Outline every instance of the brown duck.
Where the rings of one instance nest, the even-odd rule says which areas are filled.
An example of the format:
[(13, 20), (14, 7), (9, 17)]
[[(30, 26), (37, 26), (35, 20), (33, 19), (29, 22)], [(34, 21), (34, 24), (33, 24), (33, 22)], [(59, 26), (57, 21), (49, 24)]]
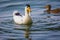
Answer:
[(47, 5), (44, 7), (48, 10), (45, 11), (49, 13), (54, 13), (55, 14), (60, 13), (60, 8), (58, 8), (51, 10), (51, 5)]

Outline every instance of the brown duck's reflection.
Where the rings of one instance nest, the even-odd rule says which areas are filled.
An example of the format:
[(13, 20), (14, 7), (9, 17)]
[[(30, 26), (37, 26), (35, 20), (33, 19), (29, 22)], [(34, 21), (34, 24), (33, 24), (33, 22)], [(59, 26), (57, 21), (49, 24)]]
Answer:
[(30, 32), (30, 29), (32, 25), (24, 25), (26, 26), (25, 31), (25, 38), (29, 39), (27, 40), (32, 40), (29, 36)]

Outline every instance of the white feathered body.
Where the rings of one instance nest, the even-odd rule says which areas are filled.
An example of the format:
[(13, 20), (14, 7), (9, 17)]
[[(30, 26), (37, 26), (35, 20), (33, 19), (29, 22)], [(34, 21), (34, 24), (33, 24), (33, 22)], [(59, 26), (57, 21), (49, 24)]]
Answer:
[(32, 20), (30, 16), (18, 16), (14, 15), (13, 18), (14, 22), (18, 24), (32, 24)]

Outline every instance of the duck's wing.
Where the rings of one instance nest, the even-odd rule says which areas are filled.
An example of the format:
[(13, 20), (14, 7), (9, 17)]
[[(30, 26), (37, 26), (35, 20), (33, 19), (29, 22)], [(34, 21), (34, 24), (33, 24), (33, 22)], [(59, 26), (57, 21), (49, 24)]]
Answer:
[(25, 16), (20, 14), (18, 11), (15, 11), (13, 14), (13, 19), (16, 23), (21, 24), (23, 24), (23, 19), (24, 21)]
[(14, 15), (13, 20), (16, 22), (14, 23), (23, 24), (23, 21), (24, 17), (22, 16), (15, 16)]
[(20, 16), (15, 16), (15, 18), (21, 21), (23, 21), (24, 17), (24, 15), (18, 15)]

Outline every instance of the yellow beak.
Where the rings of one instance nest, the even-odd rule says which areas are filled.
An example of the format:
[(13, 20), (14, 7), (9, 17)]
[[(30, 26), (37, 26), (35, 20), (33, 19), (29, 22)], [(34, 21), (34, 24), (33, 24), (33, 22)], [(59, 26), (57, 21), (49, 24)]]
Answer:
[(27, 7), (27, 13), (30, 13), (31, 12), (31, 8), (29, 7)]

